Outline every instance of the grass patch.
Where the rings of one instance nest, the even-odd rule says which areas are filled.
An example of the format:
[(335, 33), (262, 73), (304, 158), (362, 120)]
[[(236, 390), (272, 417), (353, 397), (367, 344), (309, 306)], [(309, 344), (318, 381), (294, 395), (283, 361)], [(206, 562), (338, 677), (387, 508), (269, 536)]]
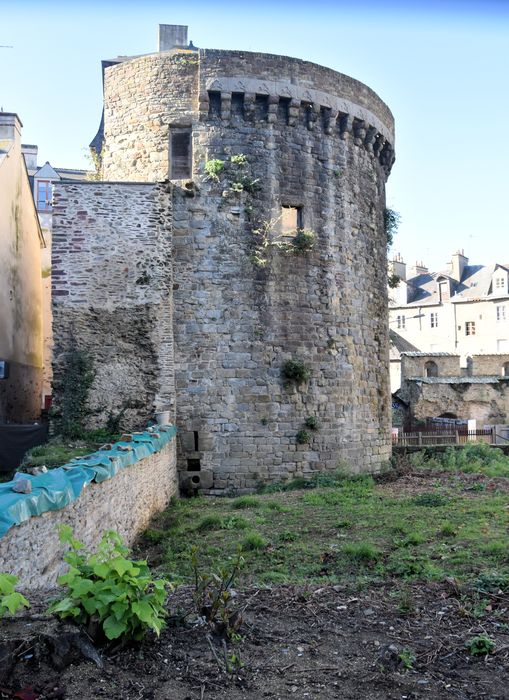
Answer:
[[(187, 499), (175, 502), (151, 524), (150, 536), (142, 541), (152, 561), (174, 580), (192, 583), (190, 559), (191, 544), (198, 544), (203, 565), (212, 569), (227, 568), (235, 558), (238, 545), (243, 546), (245, 562), (238, 585), (266, 585), (287, 582), (299, 584), (339, 584), (355, 590), (384, 581), (436, 580), (452, 577), (461, 582), (500, 589), (509, 585), (509, 551), (505, 543), (509, 520), (506, 494), (490, 490), (469, 493), (461, 488), (443, 490), (440, 483), (415, 496), (406, 488), (398, 491), (397, 482), (390, 485), (376, 484), (370, 476), (348, 478), (342, 475), (326, 475), (327, 486), (318, 486), (318, 478), (296, 490), (293, 482), (279, 487), (278, 497), (274, 499), (273, 490), (253, 496)], [(422, 488), (422, 478), (416, 478), (415, 487)]]
[(73, 458), (87, 455), (96, 451), (104, 444), (114, 442), (120, 439), (120, 435), (113, 435), (104, 430), (99, 430), (86, 433), (79, 439), (67, 439), (60, 436), (53, 438), (46, 443), (32, 448), (25, 453), (20, 467), (38, 467), (45, 466), (49, 469), (58, 467), (71, 461)]

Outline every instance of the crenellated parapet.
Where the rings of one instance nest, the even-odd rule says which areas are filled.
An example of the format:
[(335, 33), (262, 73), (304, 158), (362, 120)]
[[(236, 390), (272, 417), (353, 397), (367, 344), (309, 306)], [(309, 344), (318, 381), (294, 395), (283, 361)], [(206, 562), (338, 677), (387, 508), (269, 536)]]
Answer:
[(290, 128), (304, 121), (309, 131), (320, 131), (326, 136), (337, 137), (343, 140), (351, 139), (356, 146), (363, 147), (379, 161), (388, 177), (395, 159), (393, 130), (384, 124), (380, 118), (367, 108), (347, 99), (320, 90), (304, 87), (284, 80), (272, 81), (246, 76), (208, 78), (205, 84), (205, 90), (199, 95), (199, 119), (204, 123), (214, 119), (231, 126), (241, 122), (275, 124), (281, 120)]

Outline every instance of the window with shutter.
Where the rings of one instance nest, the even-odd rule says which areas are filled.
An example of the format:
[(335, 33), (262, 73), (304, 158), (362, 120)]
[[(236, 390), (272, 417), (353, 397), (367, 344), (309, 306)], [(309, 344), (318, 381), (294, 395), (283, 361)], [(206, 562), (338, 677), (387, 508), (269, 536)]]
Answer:
[(185, 179), (191, 177), (191, 165), (192, 161), (191, 156), (191, 129), (180, 129), (178, 130), (172, 130), (171, 134), (170, 153), (170, 179)]

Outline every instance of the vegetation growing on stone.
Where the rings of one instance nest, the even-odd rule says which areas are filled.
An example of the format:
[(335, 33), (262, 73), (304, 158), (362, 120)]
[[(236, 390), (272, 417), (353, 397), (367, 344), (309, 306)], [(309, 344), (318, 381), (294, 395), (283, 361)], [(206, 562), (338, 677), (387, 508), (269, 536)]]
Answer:
[(15, 590), (18, 579), (15, 575), (4, 573), (0, 573), (0, 620), (7, 614), (13, 615), (21, 609), (25, 607), (30, 607), (28, 600), (20, 593)]
[(285, 380), (292, 381), (298, 384), (308, 380), (311, 375), (309, 367), (302, 361), (298, 359), (289, 359), (284, 362), (281, 369), (282, 376)]
[(303, 429), (302, 429), (297, 432), (296, 436), (296, 440), (297, 444), (307, 444), (311, 442), (311, 434), (307, 431)]

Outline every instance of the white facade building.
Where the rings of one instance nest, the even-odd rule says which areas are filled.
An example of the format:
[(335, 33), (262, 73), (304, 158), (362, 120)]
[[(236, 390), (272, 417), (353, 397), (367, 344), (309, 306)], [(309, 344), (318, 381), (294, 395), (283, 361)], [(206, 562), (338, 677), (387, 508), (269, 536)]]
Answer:
[[(398, 276), (400, 280), (397, 288), (389, 290), (389, 317), (390, 329), (416, 349), (425, 353), (444, 352), (460, 355), (461, 367), (466, 369), (472, 355), (502, 353), (509, 353), (509, 264), (471, 265), (463, 252), (457, 251), (445, 271), (431, 272), (421, 263), (408, 269), (399, 255), (390, 264), (390, 273)], [(394, 393), (399, 387), (399, 365), (394, 361), (391, 365), (391, 388)]]

